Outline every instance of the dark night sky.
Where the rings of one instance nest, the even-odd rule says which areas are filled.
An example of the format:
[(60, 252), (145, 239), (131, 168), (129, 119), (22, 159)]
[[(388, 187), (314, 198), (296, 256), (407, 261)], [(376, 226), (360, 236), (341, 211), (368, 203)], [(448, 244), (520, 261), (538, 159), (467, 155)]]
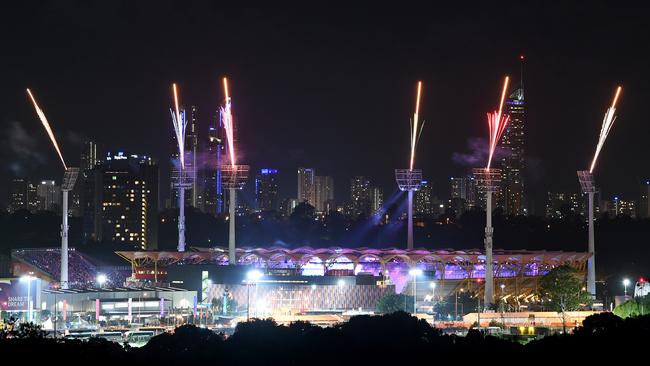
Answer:
[(200, 127), (204, 133), (221, 97), (220, 76), (229, 75), (242, 158), (255, 168), (275, 167), (281, 170), (283, 195), (295, 195), (295, 170), (299, 165), (315, 167), (318, 174), (333, 175), (339, 200), (347, 198), (350, 175), (368, 175), (388, 192), (393, 190), (393, 168), (408, 166), (408, 121), (413, 109), (416, 80), (424, 82), (421, 116), (427, 121), (416, 162), (435, 186), (436, 194), (448, 195), (448, 177), (464, 173), (468, 169), (452, 161), (453, 152), (469, 153), (468, 138), (488, 136), (484, 113), (495, 108), (504, 73), (519, 81), (518, 54), (526, 54), (525, 79), (527, 105), (526, 146), (529, 167), (527, 183), (536, 212), (542, 213), (546, 190), (576, 190), (575, 170), (587, 167), (592, 156), (603, 115), (619, 82), (625, 87), (618, 108), (619, 118), (601, 155), (596, 176), (606, 196), (617, 193), (628, 199), (638, 199), (638, 182), (650, 174), (647, 158), (650, 129), (645, 115), (650, 97), (650, 32), (645, 12), (633, 6), (588, 2), (549, 6), (547, 2), (510, 2), (473, 7), (463, 2), (454, 7), (408, 8), (304, 8), (238, 9), (195, 2), (158, 1), (154, 2), (113, 1), (104, 3), (43, 1), (38, 3), (20, 2), (14, 9), (2, 4), (2, 63), (0, 70), (2, 178), (0, 188), (5, 193), (15, 172), (36, 179), (61, 176), (57, 158), (24, 93), (25, 86), (32, 87), (61, 141), (65, 158), (77, 165), (81, 137), (95, 138), (109, 148), (151, 154), (160, 160), (165, 172), (171, 132), (169, 83), (179, 82), (183, 101), (200, 106)]

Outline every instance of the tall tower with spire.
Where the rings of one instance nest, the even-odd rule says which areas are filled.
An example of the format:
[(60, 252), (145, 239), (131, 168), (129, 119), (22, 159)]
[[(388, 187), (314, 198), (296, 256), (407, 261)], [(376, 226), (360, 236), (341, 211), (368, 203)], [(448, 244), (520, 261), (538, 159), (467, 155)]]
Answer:
[(507, 111), (510, 117), (510, 122), (502, 138), (501, 144), (502, 148), (506, 150), (506, 156), (501, 160), (502, 171), (501, 204), (506, 214), (511, 215), (527, 215), (525, 192), (524, 176), (525, 166), (525, 105), (523, 76), (524, 56), (519, 56), (520, 62), (520, 83), (511, 93), (506, 101)]

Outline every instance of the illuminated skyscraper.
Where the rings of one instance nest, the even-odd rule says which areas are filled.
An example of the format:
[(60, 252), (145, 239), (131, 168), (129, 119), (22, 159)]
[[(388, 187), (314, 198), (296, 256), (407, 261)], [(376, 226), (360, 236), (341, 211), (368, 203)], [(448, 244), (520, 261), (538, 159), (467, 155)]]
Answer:
[(297, 175), (297, 198), (299, 203), (306, 202), (315, 207), (315, 186), (314, 181), (315, 173), (315, 169), (309, 168), (299, 168)]
[(367, 216), (372, 213), (372, 206), (370, 190), (370, 181), (366, 178), (362, 176), (356, 176), (351, 179), (351, 184), (350, 189), (351, 195), (350, 197), (351, 201), (349, 214), (354, 218)]
[(215, 116), (214, 119), (215, 122), (209, 127), (207, 149), (205, 156), (205, 160), (203, 163), (205, 167), (204, 171), (203, 186), (203, 208), (204, 212), (214, 215), (223, 213), (224, 208), (223, 203), (222, 185), (221, 178), (220, 162), (224, 146), (222, 136), (221, 119)]
[(327, 212), (335, 209), (334, 204), (334, 188), (333, 177), (329, 176), (316, 176), (314, 181), (315, 195), (315, 208), (317, 212)]
[(524, 180), (525, 158), (525, 105), (523, 79), (523, 58), (522, 61), (522, 76), (520, 86), (511, 93), (506, 101), (507, 111), (510, 117), (509, 123), (502, 137), (501, 144), (502, 148), (506, 151), (506, 156), (502, 159), (501, 166), (502, 171), (501, 184), (501, 195), (498, 201), (508, 215), (524, 215), (528, 213), (525, 207), (525, 189)]
[(15, 212), (21, 210), (25, 210), (29, 209), (28, 200), (28, 183), (25, 179), (19, 178), (13, 179), (11, 184), (10, 203), (9, 208), (11, 212)]
[(373, 215), (378, 214), (382, 208), (384, 200), (383, 189), (379, 187), (371, 187), (369, 191), (370, 195), (370, 213)]
[(650, 218), (650, 179), (649, 179), (642, 182), (640, 186), (639, 214), (638, 217), (643, 219)]
[(100, 231), (87, 235), (98, 241), (135, 245), (143, 249), (157, 249), (158, 209), (158, 166), (150, 157), (124, 154), (120, 152), (114, 155), (109, 153), (104, 164), (95, 168), (96, 179), (95, 200), (100, 203), (101, 210), (95, 220), (100, 221), (91, 228)]
[(97, 145), (94, 141), (89, 140), (85, 140), (82, 144), (80, 159), (80, 171), (89, 170), (94, 168), (100, 161), (99, 156), (101, 156)]
[(61, 203), (61, 193), (60, 186), (56, 184), (54, 180), (45, 180), (40, 182), (37, 187), (37, 193), (39, 201), (39, 210), (46, 211), (54, 211), (58, 210)]
[(273, 211), (278, 210), (279, 206), (278, 187), (278, 170), (265, 168), (260, 170), (255, 179), (255, 189), (257, 205), (257, 208), (262, 211)]
[(429, 217), (434, 214), (433, 191), (432, 183), (424, 179), (421, 183), (419, 190), (415, 192), (415, 215), (425, 217)]

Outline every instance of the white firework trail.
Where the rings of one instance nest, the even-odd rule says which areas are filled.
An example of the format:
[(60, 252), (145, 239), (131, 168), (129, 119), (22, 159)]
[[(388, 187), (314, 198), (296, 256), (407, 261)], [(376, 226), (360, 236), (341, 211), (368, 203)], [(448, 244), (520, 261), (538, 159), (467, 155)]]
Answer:
[(65, 170), (67, 170), (67, 166), (65, 162), (57, 142), (50, 125), (44, 113), (40, 108), (37, 103), (35, 98), (29, 88), (26, 88), (27, 92), (33, 103), (36, 112), (46, 131), (58, 154), (63, 165)]
[(593, 173), (598, 157), (603, 147), (607, 137), (613, 125), (616, 120), (616, 104), (620, 93), (623, 87), (618, 86), (611, 106), (607, 110), (604, 117), (596, 149), (591, 165), (590, 169), (590, 173)]

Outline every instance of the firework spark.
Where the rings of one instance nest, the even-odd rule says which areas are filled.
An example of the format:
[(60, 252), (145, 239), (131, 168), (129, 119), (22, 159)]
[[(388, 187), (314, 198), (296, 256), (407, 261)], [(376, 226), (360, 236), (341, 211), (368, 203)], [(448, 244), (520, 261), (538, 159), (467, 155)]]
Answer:
[(185, 142), (185, 133), (187, 122), (185, 119), (185, 112), (180, 110), (179, 106), (178, 97), (178, 92), (177, 87), (175, 82), (172, 85), (174, 101), (174, 105), (175, 109), (170, 109), (170, 113), (172, 117), (172, 120), (177, 140), (179, 152), (179, 158), (181, 165), (181, 169), (184, 170), (185, 166), (185, 156), (184, 152)]
[(222, 119), (222, 123), (226, 132), (226, 134), (229, 152), (230, 157), (231, 165), (234, 169), (235, 163), (234, 140), (233, 121), (231, 107), (231, 100), (229, 96), (228, 83), (227, 79), (225, 76), (223, 79), (223, 84), (225, 96), (225, 101), (224, 105), (220, 109), (220, 114)]
[(593, 173), (596, 163), (598, 157), (600, 153), (608, 135), (616, 119), (616, 114), (615, 116), (616, 109), (615, 107), (621, 91), (623, 87), (618, 86), (611, 106), (607, 110), (604, 117), (594, 157), (593, 158), (590, 169), (590, 173)]
[(44, 113), (40, 108), (37, 103), (35, 98), (29, 88), (26, 88), (27, 92), (32, 101), (37, 114), (43, 125), (58, 154), (63, 165), (65, 170), (67, 170), (67, 167), (59, 147), (52, 130), (48, 121)]
[(509, 116), (502, 113), (503, 106), (508, 85), (509, 77), (506, 76), (501, 97), (498, 111), (495, 111), (487, 114), (489, 130), (489, 150), (487, 166), (488, 171), (490, 168), (492, 159), (499, 141), (505, 130), (509, 121)]
[(422, 83), (420, 80), (418, 83), (416, 102), (416, 106), (414, 116), (411, 122), (411, 143), (410, 166), (410, 170), (413, 170), (415, 154), (416, 146), (423, 128), (424, 122), (418, 127), (419, 119), (418, 121), (420, 101)]

